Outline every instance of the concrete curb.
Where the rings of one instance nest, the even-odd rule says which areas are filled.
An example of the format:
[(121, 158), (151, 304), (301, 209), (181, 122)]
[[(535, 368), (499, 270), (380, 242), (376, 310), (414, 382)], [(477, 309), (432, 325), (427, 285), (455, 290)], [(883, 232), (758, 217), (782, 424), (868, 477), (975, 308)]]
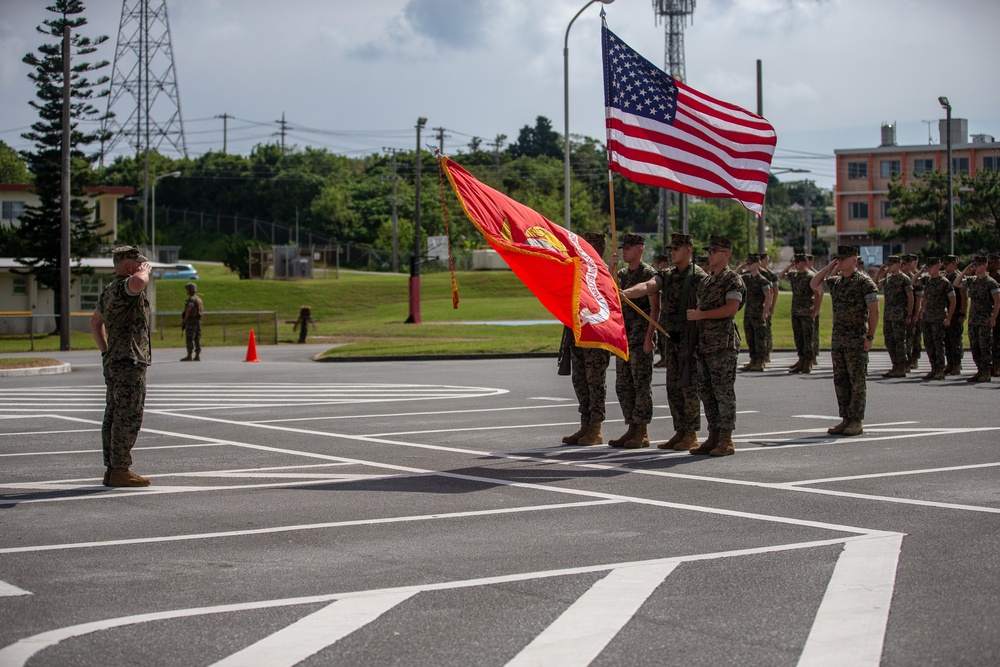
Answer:
[(71, 371), (71, 363), (62, 363), (55, 366), (48, 366), (14, 369), (0, 369), (0, 377), (21, 377), (39, 375), (47, 375), (67, 373)]

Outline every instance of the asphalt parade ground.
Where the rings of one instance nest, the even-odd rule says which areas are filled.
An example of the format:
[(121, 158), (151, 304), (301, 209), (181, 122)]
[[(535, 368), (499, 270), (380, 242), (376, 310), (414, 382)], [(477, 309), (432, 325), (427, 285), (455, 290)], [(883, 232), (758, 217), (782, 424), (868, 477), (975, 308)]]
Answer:
[[(656, 449), (560, 446), (560, 438), (577, 429), (578, 415), (569, 378), (557, 376), (555, 359), (316, 363), (309, 360), (320, 346), (259, 346), (260, 363), (243, 363), (243, 349), (207, 349), (201, 363), (179, 363), (180, 351), (154, 350), (143, 429), (134, 452), (134, 470), (153, 479), (148, 489), (109, 489), (101, 486), (100, 430), (105, 392), (97, 352), (58, 354), (73, 367), (72, 373), (0, 379), (0, 665), (517, 665), (899, 665), (1000, 665), (1000, 383), (966, 383), (964, 377), (937, 382), (880, 379), (889, 365), (884, 351), (871, 354), (865, 434), (851, 438), (826, 435), (838, 420), (828, 352), (812, 375), (787, 375), (794, 355), (776, 352), (767, 372), (738, 375), (737, 455), (718, 459)], [(651, 437), (660, 442), (672, 433), (662, 369), (656, 369)], [(623, 433), (611, 364), (605, 440)]]

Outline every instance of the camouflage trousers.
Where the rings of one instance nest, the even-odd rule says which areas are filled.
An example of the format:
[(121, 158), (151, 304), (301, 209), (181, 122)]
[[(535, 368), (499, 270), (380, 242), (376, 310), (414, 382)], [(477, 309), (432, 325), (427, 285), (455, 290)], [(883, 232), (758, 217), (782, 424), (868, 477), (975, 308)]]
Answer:
[(647, 425), (652, 419), (652, 380), (653, 354), (645, 352), (641, 343), (635, 344), (629, 341), (629, 358), (627, 362), (616, 356), (616, 392), (625, 422), (630, 424)]
[(762, 317), (745, 315), (743, 324), (750, 356), (753, 359), (759, 359), (763, 360), (768, 354), (767, 338), (767, 328), (766, 320)]
[(813, 353), (814, 359), (817, 355), (820, 350), (820, 337), (819, 333), (820, 329), (820, 318), (818, 314), (817, 317), (813, 318)]
[(908, 326), (903, 320), (884, 320), (883, 325), (883, 333), (886, 347), (891, 361), (893, 365), (904, 365), (908, 364), (908, 348), (909, 342), (907, 338), (907, 330)]
[(605, 421), (606, 385), (606, 376), (610, 358), (610, 352), (602, 349), (588, 348), (573, 346), (571, 352), (571, 377), (575, 394), (578, 401), (581, 418), (593, 422), (601, 422)]
[(700, 428), (700, 418), (699, 385), (696, 359), (691, 359), (690, 372), (691, 382), (689, 386), (684, 388), (677, 387), (684, 365), (684, 354), (687, 347), (680, 342), (676, 343), (668, 339), (666, 343), (666, 390), (669, 407), (675, 431), (690, 431), (697, 432)]
[(993, 333), (992, 356), (994, 369), (1000, 370), (1000, 319), (999, 317), (997, 326), (993, 328)]
[(964, 335), (964, 318), (961, 318), (956, 314), (952, 323), (945, 330), (945, 351), (946, 361), (948, 365), (957, 365), (961, 363), (964, 353), (963, 337)]
[(772, 317), (765, 317), (765, 328), (764, 332), (765, 340), (765, 347), (766, 351), (764, 356), (769, 355), (773, 349), (773, 340)]
[(946, 364), (946, 358), (945, 354), (946, 344), (946, 331), (943, 323), (939, 321), (935, 322), (922, 321), (921, 326), (923, 337), (923, 342), (929, 362), (933, 369), (943, 369)]
[(186, 341), (186, 348), (189, 356), (193, 352), (200, 355), (201, 347), (201, 324), (200, 319), (187, 322), (185, 329)]
[(792, 326), (794, 341), (797, 353), (798, 360), (801, 362), (810, 362), (816, 353), (813, 344), (813, 337), (814, 331), (813, 318), (808, 315), (792, 315)]
[(128, 359), (104, 363), (104, 374), (106, 386), (106, 408), (102, 425), (102, 442), (104, 465), (114, 467), (130, 467), (132, 463), (131, 450), (135, 443), (143, 420), (146, 391), (146, 367), (141, 364), (137, 365)]
[(707, 354), (699, 353), (698, 360), (699, 388), (701, 400), (704, 405), (706, 419), (709, 430), (735, 431), (736, 409), (735, 381), (738, 350), (721, 350), (723, 351)]
[(864, 421), (866, 406), (866, 382), (868, 359), (868, 353), (862, 348), (832, 348), (831, 353), (833, 364), (833, 375), (834, 385), (839, 411), (839, 416), (850, 421)]
[(970, 323), (968, 329), (969, 340), (973, 360), (979, 370), (990, 373), (997, 360), (993, 353), (993, 349), (996, 342), (994, 339), (994, 331), (989, 326), (988, 322), (983, 324), (976, 324)]
[(907, 337), (909, 345), (908, 360), (911, 364), (919, 359), (922, 349), (921, 340), (921, 324), (917, 322), (913, 322), (907, 326)]

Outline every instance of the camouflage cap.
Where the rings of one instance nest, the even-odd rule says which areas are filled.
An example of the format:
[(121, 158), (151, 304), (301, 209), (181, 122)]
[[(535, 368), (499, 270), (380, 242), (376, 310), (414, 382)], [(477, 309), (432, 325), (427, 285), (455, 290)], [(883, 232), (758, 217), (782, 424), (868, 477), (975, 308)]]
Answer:
[(898, 255), (889, 255), (886, 260), (886, 264), (892, 264), (901, 263), (901, 257)]
[(114, 261), (129, 260), (137, 260), (143, 262), (147, 262), (149, 261), (147, 257), (141, 254), (137, 245), (132, 245), (130, 246), (120, 246), (113, 249), (111, 251)]
[(711, 235), (709, 242), (706, 246), (706, 249), (715, 249), (732, 250), (732, 241), (724, 236)]
[(796, 253), (793, 257), (793, 262), (796, 263), (805, 262), (808, 260), (808, 256), (804, 253)]
[(623, 235), (621, 243), (619, 247), (624, 248), (638, 245), (643, 246), (645, 245), (646, 239), (640, 235), (629, 233)]
[(996, 262), (1000, 262), (1000, 253), (992, 253), (988, 255), (988, 261), (992, 263)]
[(192, 292), (192, 293), (197, 291), (197, 286), (196, 284), (192, 282), (187, 282), (184, 287), (187, 291)]
[(806, 260), (807, 261), (811, 261), (815, 259), (814, 255), (810, 253), (805, 253), (804, 256)]
[(584, 235), (584, 239), (596, 249), (602, 252), (606, 246), (606, 237), (604, 233), (598, 232), (586, 232)]
[(942, 260), (938, 257), (927, 257), (926, 259), (925, 266), (927, 267), (940, 265)]
[(856, 246), (842, 245), (838, 247), (837, 258), (860, 257), (860, 247)]
[(953, 254), (944, 255), (941, 259), (942, 263), (946, 265), (958, 262), (958, 257)]
[(689, 234), (677, 233), (671, 233), (671, 241), (668, 247), (671, 248), (676, 248), (684, 246), (688, 246), (693, 247), (693, 236)]
[(758, 253), (759, 258), (762, 259), (769, 259), (769, 254), (767, 251), (763, 251), (765, 252)]
[(752, 264), (759, 263), (760, 259), (759, 254), (755, 253), (748, 253), (746, 260), (747, 265)]
[(989, 261), (987, 255), (975, 255), (972, 260), (974, 264), (985, 264)]
[(917, 260), (917, 256), (914, 254), (908, 253), (900, 256), (901, 261), (907, 263), (912, 262)]

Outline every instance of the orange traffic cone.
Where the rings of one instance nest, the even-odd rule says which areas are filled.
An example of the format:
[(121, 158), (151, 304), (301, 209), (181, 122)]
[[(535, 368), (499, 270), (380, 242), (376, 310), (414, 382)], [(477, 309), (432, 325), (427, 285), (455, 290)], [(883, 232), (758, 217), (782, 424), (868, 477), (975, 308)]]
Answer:
[(254, 330), (250, 330), (248, 347), (245, 362), (260, 362), (260, 361), (257, 355)]

